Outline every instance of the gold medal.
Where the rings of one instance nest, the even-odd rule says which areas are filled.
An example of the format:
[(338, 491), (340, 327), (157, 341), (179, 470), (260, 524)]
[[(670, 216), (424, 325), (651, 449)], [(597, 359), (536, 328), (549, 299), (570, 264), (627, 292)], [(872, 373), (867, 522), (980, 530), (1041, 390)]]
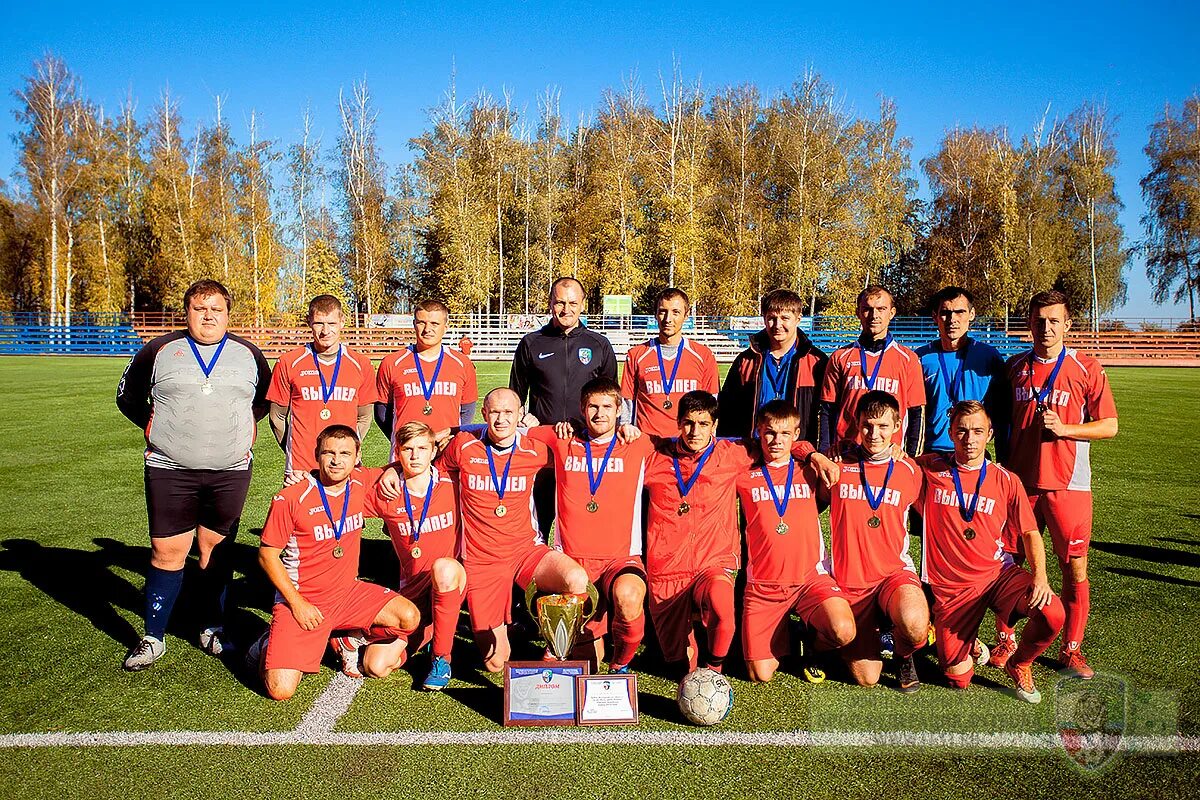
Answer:
[(505, 505), (501, 504), (496, 506), (494, 510), (495, 516), (500, 517), (504, 517), (507, 513), (507, 509)]
[(881, 519), (876, 515), (874, 515), (869, 518), (868, 522), (868, 526), (874, 529), (881, 527)]
[(685, 500), (679, 504), (678, 509), (678, 514), (681, 516), (690, 512), (690, 506)]
[(422, 414), (427, 416), (431, 415), (433, 410), (432, 406), (427, 402), (422, 409)]
[(782, 535), (788, 533), (789, 527), (787, 523), (781, 520), (778, 524), (775, 529), (777, 534)]
[(415, 560), (421, 558), (421, 550), (419, 546), (414, 545), (411, 549), (410, 552), (411, 557)]
[(203, 394), (208, 395), (212, 395), (214, 388), (211, 382), (205, 379), (201, 386), (201, 390)]
[(976, 536), (976, 531), (972, 528), (969, 527), (964, 530), (963, 535), (966, 540), (973, 540)]
[(322, 420), (326, 420), (330, 419), (331, 415), (331, 411), (327, 408), (323, 408), (320, 412), (319, 416)]
[(594, 513), (598, 511), (599, 507), (594, 499), (587, 503), (586, 510), (591, 513)]
[(343, 549), (339, 544), (333, 549), (332, 554), (335, 559), (339, 559), (343, 557), (344, 553)]
[(663, 409), (670, 410), (673, 406), (673, 402), (669, 399), (665, 399), (662, 405)]

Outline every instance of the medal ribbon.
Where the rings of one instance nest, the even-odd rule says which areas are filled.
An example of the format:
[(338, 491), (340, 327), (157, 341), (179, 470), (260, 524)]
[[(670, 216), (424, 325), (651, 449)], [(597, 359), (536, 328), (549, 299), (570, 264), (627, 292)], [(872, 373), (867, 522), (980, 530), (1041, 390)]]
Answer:
[(218, 344), (210, 362), (206, 366), (195, 341), (189, 336), (186, 337), (195, 358), (207, 381), (215, 367), (228, 338), (226, 333)]
[(340, 369), (342, 357), (342, 349), (340, 344), (337, 349), (337, 354), (335, 360), (333, 374), (327, 388), (325, 380), (314, 346), (310, 347), (313, 360), (321, 385), (321, 394), (323, 403), (327, 405), (333, 394)]
[[(1045, 404), (1046, 399), (1051, 395), (1055, 382), (1065, 358), (1066, 349), (1065, 344), (1059, 354), (1055, 364), (1047, 380), (1041, 390), (1037, 391), (1036, 396), (1037, 405), (1041, 406)], [(1030, 388), (1033, 389), (1035, 353), (1031, 350), (1029, 356), (1028, 365), (1028, 369)]]
[(683, 478), (678, 458), (673, 455), (672, 458), (674, 470), (681, 498), (686, 498), (692, 488), (700, 475), (705, 464), (715, 449), (715, 438), (696, 462), (696, 468), (691, 477), (685, 482)]
[(434, 475), (431, 469), (429, 483), (425, 495), (419, 523), (414, 518), (410, 495), (407, 485), (407, 481), (402, 481), (405, 508), (410, 522), (410, 530), (413, 543), (417, 543), (426, 520), (434, 487)]
[(349, 506), (351, 488), (351, 484), (348, 480), (344, 489), (344, 498), (341, 513), (340, 521), (335, 523), (333, 517), (332, 511), (323, 485), (317, 480), (317, 485), (324, 509), (328, 519), (333, 527), (335, 542), (340, 545), (340, 541), (344, 528)]
[[(684, 341), (681, 339), (671, 373), (670, 377), (664, 385), (664, 393), (668, 398), (674, 391), (674, 385), (679, 366), (683, 358), (684, 345)], [(665, 365), (663, 360), (661, 344), (660, 340), (656, 339), (655, 343), (658, 365), (660, 369), (660, 379), (666, 374)]]
[(435, 369), (430, 382), (426, 385), (421, 364), (421, 360), (416, 351), (415, 344), (409, 347), (413, 355), (417, 373), (424, 399), (428, 403), (431, 399), (441, 370), (445, 352), (444, 348), (440, 349)]
[[(505, 466), (501, 477), (498, 479), (491, 445), (485, 440), (485, 451), (487, 455), (490, 473), (499, 500), (502, 504), (507, 486), (507, 481), (510, 468), (514, 459), (515, 452), (510, 452), (508, 461)], [(513, 447), (515, 451), (515, 441)]]
[(951, 471), (959, 505), (959, 512), (963, 520), (968, 523), (972, 521), (977, 509), (981, 490), (987, 473), (987, 464), (986, 457), (980, 468), (975, 493), (968, 508), (963, 492), (959, 471), (956, 462), (951, 461)]
[(609, 459), (614, 449), (617, 437), (614, 432), (603, 457), (598, 475), (594, 473), (590, 440), (586, 439), (583, 442), (586, 454), (586, 460), (590, 493), (593, 498), (597, 493), (608, 465)]
[(887, 471), (882, 485), (877, 496), (873, 495), (866, 474), (866, 463), (861, 459), (859, 460), (860, 474), (860, 480), (864, 490), (868, 504), (872, 511), (877, 510), (883, 501), (887, 486), (893, 471), (895, 460), (889, 457)]
[(873, 390), (885, 353), (892, 343), (893, 339), (890, 332), (886, 337), (879, 353), (878, 359), (869, 377), (867, 376), (866, 357), (866, 350), (860, 341), (856, 343), (860, 353), (860, 367), (864, 382), (869, 390)]
[(791, 349), (780, 358), (777, 366), (773, 356), (769, 352), (764, 354), (764, 375), (771, 389), (773, 399), (782, 399), (786, 391), (787, 377), (790, 370), (790, 365), (795, 352), (795, 344)]
[(941, 374), (946, 382), (948, 396), (952, 404), (956, 404), (961, 395), (962, 385), (965, 379), (965, 364), (971, 341), (967, 339), (960, 358), (956, 353), (958, 364), (955, 375), (951, 378), (944, 359), (945, 353), (939, 349), (938, 353)]
[(769, 465), (764, 464), (762, 470), (764, 479), (780, 518), (782, 520), (785, 514), (790, 498), (790, 493), (794, 474), (795, 460), (789, 457), (787, 476), (782, 495), (782, 501), (778, 496), (773, 485), (770, 475)]

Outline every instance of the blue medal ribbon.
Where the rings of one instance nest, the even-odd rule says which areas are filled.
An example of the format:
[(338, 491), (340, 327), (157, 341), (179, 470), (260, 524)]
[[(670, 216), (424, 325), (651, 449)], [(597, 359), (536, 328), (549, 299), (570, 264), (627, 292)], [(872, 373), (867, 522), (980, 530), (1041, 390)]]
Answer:
[(429, 403), (433, 394), (442, 366), (445, 353), (444, 347), (440, 350), (433, 375), (428, 385), (425, 381), (421, 364), (421, 360), (416, 351), (415, 344), (409, 347), (413, 355), (417, 373), (423, 396), (426, 402)]
[(344, 490), (344, 499), (339, 522), (334, 522), (333, 514), (323, 485), (318, 480), (317, 485), (325, 512), (333, 528), (334, 532), (335, 543), (340, 545), (340, 541), (344, 528), (349, 506), (351, 487), (350, 481), (346, 482)]
[(783, 399), (786, 392), (788, 374), (790, 370), (790, 365), (795, 353), (796, 345), (795, 344), (779, 359), (778, 364), (772, 355), (768, 352), (764, 353), (764, 374), (772, 394), (772, 399)]
[(603, 458), (598, 474), (595, 474), (592, 461), (592, 453), (590, 440), (584, 439), (583, 443), (585, 447), (590, 494), (594, 498), (597, 493), (607, 468), (608, 463), (615, 446), (617, 438), (615, 432), (609, 443)]
[(692, 488), (700, 475), (705, 464), (715, 449), (715, 440), (714, 438), (704, 452), (697, 461), (695, 470), (690, 478), (685, 482), (683, 478), (678, 457), (672, 454), (672, 460), (675, 474), (681, 498), (686, 498)]
[[(669, 398), (674, 391), (674, 385), (679, 366), (683, 358), (684, 341), (681, 339), (671, 373), (670, 378), (663, 384), (664, 388), (663, 393)], [(656, 339), (655, 343), (658, 365), (660, 369), (660, 380), (666, 373), (662, 352), (661, 344), (660, 340)]]
[(987, 474), (987, 464), (986, 457), (980, 468), (975, 492), (968, 508), (963, 492), (959, 471), (956, 463), (952, 458), (950, 466), (959, 505), (959, 512), (963, 520), (968, 523), (972, 521), (976, 512), (982, 487)]
[(782, 499), (777, 495), (769, 473), (769, 465), (764, 464), (762, 469), (763, 477), (779, 516), (781, 520), (783, 519), (790, 499), (790, 494), (794, 475), (795, 459), (789, 458), (787, 475), (782, 494)]
[(334, 369), (328, 388), (326, 385), (325, 379), (316, 353), (315, 346), (310, 346), (310, 350), (317, 373), (320, 380), (322, 401), (327, 406), (333, 394), (340, 369), (342, 357), (342, 347), (338, 345), (336, 358), (334, 364)]
[(961, 358), (956, 354), (958, 361), (957, 370), (952, 378), (949, 374), (945, 360), (945, 354), (939, 346), (938, 354), (941, 374), (946, 382), (947, 392), (952, 405), (957, 403), (961, 394), (962, 385), (965, 379), (965, 363), (970, 345), (969, 337), (962, 351)]
[(860, 353), (860, 367), (864, 382), (868, 390), (873, 390), (884, 357), (893, 340), (890, 332), (885, 338), (883, 345), (879, 353), (878, 359), (870, 375), (867, 375), (866, 356), (866, 349), (860, 341), (856, 343)]
[[(484, 441), (491, 477), (499, 500), (502, 504), (507, 486), (507, 481), (510, 468), (514, 459), (514, 453), (510, 452), (508, 460), (505, 466), (501, 477), (498, 478), (491, 446), (487, 441)], [(515, 442), (513, 446), (515, 449)]]
[(434, 487), (434, 475), (431, 469), (429, 483), (426, 491), (419, 523), (414, 518), (410, 495), (407, 485), (407, 481), (402, 481), (403, 492), (406, 512), (410, 522), (410, 531), (413, 543), (417, 543), (426, 520)]
[[(1039, 410), (1044, 409), (1046, 401), (1052, 393), (1056, 379), (1065, 359), (1066, 349), (1065, 344), (1060, 351), (1055, 364), (1047, 380), (1041, 389), (1036, 392), (1036, 404)], [(1030, 387), (1033, 390), (1035, 352), (1031, 349), (1028, 360), (1028, 371)]]
[(884, 480), (877, 496), (872, 494), (872, 489), (868, 481), (866, 474), (866, 461), (859, 459), (860, 475), (860, 480), (863, 487), (867, 502), (872, 511), (876, 511), (882, 503), (888, 483), (893, 472), (895, 462), (893, 458), (889, 458), (887, 470)]
[(209, 363), (205, 364), (196, 343), (189, 334), (186, 338), (199, 366), (207, 382), (216, 365), (228, 338), (228, 334), (225, 334), (217, 345), (214, 355)]

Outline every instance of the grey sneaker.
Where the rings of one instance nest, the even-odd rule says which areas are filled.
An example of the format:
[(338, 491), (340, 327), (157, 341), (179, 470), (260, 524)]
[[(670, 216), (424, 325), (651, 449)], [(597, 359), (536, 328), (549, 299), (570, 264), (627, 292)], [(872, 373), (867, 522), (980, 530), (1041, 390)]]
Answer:
[(158, 638), (147, 635), (142, 637), (138, 644), (130, 650), (123, 662), (123, 668), (128, 671), (140, 671), (148, 668), (165, 654), (165, 643)]
[(913, 657), (911, 655), (899, 660), (897, 677), (898, 681), (899, 691), (906, 694), (911, 694), (919, 691), (921, 685)]
[(246, 665), (248, 669), (254, 672), (258, 672), (261, 664), (263, 655), (267, 646), (269, 635), (269, 628), (263, 632), (247, 650), (245, 655)]
[(227, 652), (232, 652), (233, 648), (221, 626), (207, 627), (199, 634), (199, 643), (202, 650), (213, 656), (218, 657)]

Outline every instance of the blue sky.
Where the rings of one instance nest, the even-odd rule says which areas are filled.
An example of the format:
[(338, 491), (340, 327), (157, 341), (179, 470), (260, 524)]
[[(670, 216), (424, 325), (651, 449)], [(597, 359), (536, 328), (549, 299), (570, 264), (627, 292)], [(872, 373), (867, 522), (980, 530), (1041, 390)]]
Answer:
[[(1103, 100), (1117, 116), (1118, 191), (1126, 207), (1122, 220), (1131, 241), (1142, 237), (1139, 179), (1145, 171), (1146, 129), (1167, 102), (1177, 104), (1200, 88), (1200, 4), (1180, 2), (1033, 4), (972, 4), (969, 10), (947, 9), (948, 4), (853, 4), (853, 12), (838, 11), (839, 4), (759, 3), (744, 11), (731, 3), (395, 3), (340, 9), (333, 3), (234, 3), (216, 0), (177, 8), (169, 3), (150, 5), (52, 3), (13, 4), (0, 11), (0, 86), (15, 90), (36, 56), (53, 49), (78, 73), (89, 96), (112, 109), (132, 89), (143, 115), (169, 85), (189, 125), (212, 116), (214, 94), (228, 96), (226, 111), (242, 139), (250, 108), (256, 108), (264, 136), (293, 142), (302, 110), (309, 102), (327, 145), (335, 141), (337, 91), (366, 76), (378, 107), (380, 145), (391, 164), (412, 158), (406, 142), (424, 128), (427, 109), (439, 103), (454, 67), (460, 97), (482, 90), (511, 92), (516, 107), (535, 113), (538, 94), (550, 83), (562, 88), (562, 109), (568, 118), (593, 111), (603, 90), (636, 73), (651, 101), (659, 101), (658, 79), (677, 57), (687, 78), (700, 77), (709, 91), (733, 83), (754, 82), (767, 97), (787, 87), (810, 67), (824, 75), (857, 113), (874, 115), (880, 94), (896, 99), (902, 134), (912, 139), (914, 170), (954, 125), (1006, 126), (1016, 140), (1033, 126), (1046, 107), (1063, 117), (1084, 100)], [(1129, 316), (1181, 316), (1185, 309), (1152, 305), (1141, 259), (1136, 257), (1128, 270), (1129, 302), (1120, 313)], [(13, 98), (7, 93), (0, 121), (0, 175), (9, 177), (15, 169)]]

